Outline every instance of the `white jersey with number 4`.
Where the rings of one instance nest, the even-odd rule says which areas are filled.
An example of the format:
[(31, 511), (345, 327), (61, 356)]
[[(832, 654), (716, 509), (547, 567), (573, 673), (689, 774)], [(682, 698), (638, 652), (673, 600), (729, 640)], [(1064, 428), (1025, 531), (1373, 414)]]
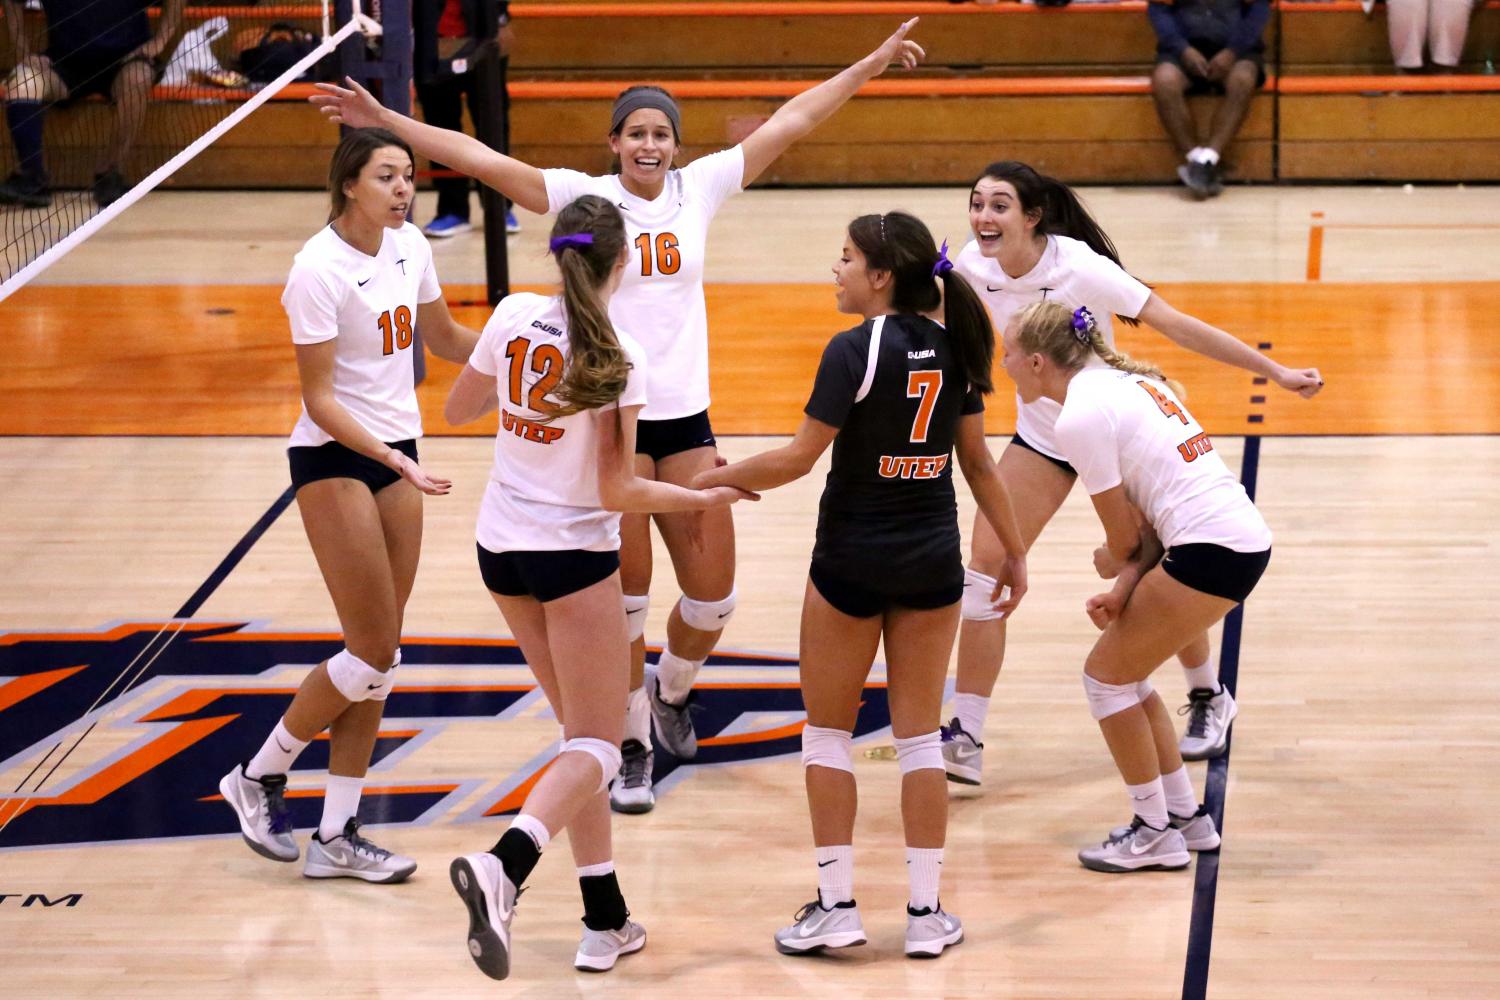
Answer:
[(1165, 547), (1193, 543), (1211, 543), (1239, 552), (1261, 552), (1271, 547), (1271, 532), (1239, 481), (1230, 472), (1202, 428), (1168, 386), (1159, 381), (1106, 366), (1090, 366), (1073, 376), (1055, 426), (1057, 441), (1091, 497), (1123, 484), (1128, 500), (1143, 512)]
[[(1137, 317), (1151, 295), (1150, 289), (1109, 259), (1079, 240), (1050, 234), (1040, 260), (1027, 274), (1012, 279), (994, 259), (983, 257), (975, 240), (965, 245), (955, 260), (955, 267), (969, 281), (989, 309), (998, 337), (1016, 311), (1043, 300), (1059, 302), (1071, 310), (1086, 306), (1095, 318), (1105, 342), (1113, 347), (1113, 315)], [(1054, 458), (1062, 458), (1052, 431), (1060, 406), (1046, 397), (1027, 404), (1018, 399), (1016, 432), (1038, 451)]]
[(638, 339), (650, 362), (647, 405), (640, 418), (661, 421), (693, 415), (706, 410), (710, 404), (706, 307), (703, 284), (707, 236), (711, 220), (723, 202), (743, 188), (744, 158), (739, 145), (698, 159), (683, 168), (669, 171), (662, 193), (651, 202), (628, 193), (617, 174), (597, 177), (566, 169), (543, 169), (550, 211), (554, 214), (583, 194), (602, 196), (621, 209), (631, 254), (620, 287), (610, 301), (610, 316), (616, 328), (630, 331)]
[(477, 541), (491, 552), (572, 550), (611, 551), (619, 548), (619, 514), (601, 509), (596, 460), (599, 421), (618, 419), (617, 408), (642, 405), (646, 400), (647, 373), (645, 352), (629, 335), (615, 331), (632, 367), (624, 392), (615, 403), (545, 422), (547, 405), (560, 405), (549, 394), (564, 375), (570, 352), (566, 312), (561, 298), (518, 292), (503, 299), (486, 325), (468, 363), (477, 371), (496, 378), (500, 421), (491, 476), (480, 509), (476, 531)]
[[(372, 257), (346, 243), (329, 225), (308, 240), (296, 256), (281, 300), (289, 319), (293, 342), (302, 346), (336, 340), (332, 382), (335, 399), (371, 434), (386, 443), (421, 437), (422, 425), (413, 382), (413, 336), (418, 305), (439, 299), (442, 294), (427, 240), (416, 226), (406, 222), (398, 229), (383, 229), (380, 250)], [(289, 441), (289, 446), (321, 446), (333, 438), (311, 419), (304, 405)]]

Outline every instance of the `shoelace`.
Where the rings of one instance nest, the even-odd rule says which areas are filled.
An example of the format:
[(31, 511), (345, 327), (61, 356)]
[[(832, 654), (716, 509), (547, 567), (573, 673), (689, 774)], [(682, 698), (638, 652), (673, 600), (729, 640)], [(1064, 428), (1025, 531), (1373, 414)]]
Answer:
[(264, 796), (270, 832), (278, 834), (291, 833), (293, 829), (292, 821), (284, 800), (284, 793), (286, 785), (285, 775), (268, 775), (259, 780)]
[(649, 782), (649, 775), (647, 771), (647, 763), (649, 756), (643, 747), (639, 752), (634, 752), (624, 756), (622, 766), (622, 782), (625, 787), (629, 788), (646, 786)]
[(657, 700), (662, 700), (663, 704), (671, 705), (674, 710), (672, 719), (673, 727), (679, 734), (685, 731), (691, 732), (693, 728), (691, 713), (699, 712), (703, 709), (696, 704), (696, 692), (690, 690), (688, 696), (681, 705), (673, 705), (660, 699), (660, 687), (658, 681)]
[(1138, 816), (1134, 816), (1129, 826), (1121, 829), (1118, 835), (1112, 835), (1106, 840), (1105, 845), (1108, 846), (1123, 842), (1133, 837), (1138, 829), (1144, 825), (1144, 821)]
[(355, 853), (364, 855), (376, 861), (383, 861), (392, 855), (391, 851), (379, 847), (358, 834), (359, 826), (356, 820), (350, 819), (346, 825), (343, 835), (350, 847)]
[(1202, 696), (1192, 691), (1189, 695), (1190, 702), (1177, 710), (1179, 715), (1191, 713), (1189, 718), (1188, 735), (1192, 737), (1202, 737), (1206, 735), (1211, 707), (1212, 695)]
[(820, 904), (818, 900), (813, 900), (800, 908), (794, 916), (794, 923), (799, 923), (806, 919), (821, 908)]

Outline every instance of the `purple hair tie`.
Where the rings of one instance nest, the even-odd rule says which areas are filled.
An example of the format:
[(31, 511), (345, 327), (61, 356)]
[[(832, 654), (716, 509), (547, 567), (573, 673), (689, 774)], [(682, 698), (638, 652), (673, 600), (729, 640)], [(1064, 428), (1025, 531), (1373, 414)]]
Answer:
[(948, 243), (945, 238), (938, 252), (938, 257), (932, 269), (932, 273), (935, 278), (953, 270), (955, 265), (947, 258)]
[(594, 240), (593, 233), (582, 232), (553, 238), (549, 242), (549, 250), (554, 254), (559, 254), (563, 250), (570, 247), (579, 248), (593, 245)]
[(1091, 312), (1085, 307), (1080, 307), (1072, 313), (1071, 325), (1076, 339), (1081, 343), (1089, 343), (1096, 324)]

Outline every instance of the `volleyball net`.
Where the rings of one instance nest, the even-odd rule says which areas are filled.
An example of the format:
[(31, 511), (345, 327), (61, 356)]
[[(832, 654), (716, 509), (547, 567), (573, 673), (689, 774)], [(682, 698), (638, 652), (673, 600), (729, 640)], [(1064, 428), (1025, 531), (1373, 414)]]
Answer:
[(184, 0), (163, 0), (160, 9), (112, 17), (122, 6), (112, 0), (85, 0), (77, 14), (51, 19), (15, 0), (0, 0), (6, 29), (3, 92), (7, 138), (0, 145), (0, 302), (27, 284), (71, 250), (194, 161), (210, 145), (251, 117), (270, 99), (304, 99), (316, 81), (351, 77), (384, 80), (386, 92), (404, 100), (410, 85), (410, 14), (406, 2), (374, 3), (368, 15), (355, 0), (324, 0), (287, 6), (189, 7)]

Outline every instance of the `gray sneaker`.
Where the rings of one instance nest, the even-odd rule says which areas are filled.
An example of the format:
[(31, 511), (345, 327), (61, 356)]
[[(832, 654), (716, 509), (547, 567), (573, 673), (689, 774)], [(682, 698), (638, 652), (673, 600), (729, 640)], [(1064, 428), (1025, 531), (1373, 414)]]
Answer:
[(465, 855), (457, 858), (450, 864), (450, 878), (455, 889), (469, 911), (468, 950), (479, 969), (492, 979), (501, 980), (507, 978), (510, 970), (510, 928), (519, 891), (506, 875), (500, 860), (488, 852)]
[(947, 780), (957, 783), (977, 786), (981, 784), (981, 777), (983, 754), (983, 744), (978, 742), (963, 729), (959, 719), (954, 717), (947, 726), (941, 727), (941, 748)]
[(854, 901), (836, 904), (832, 908), (824, 909), (818, 898), (802, 907), (794, 917), (794, 923), (775, 932), (774, 941), (778, 952), (789, 955), (807, 954), (827, 949), (864, 945), (867, 940), (857, 908)]
[(962, 924), (956, 917), (943, 911), (940, 901), (936, 910), (924, 910), (918, 914), (908, 907), (905, 943), (905, 953), (908, 957), (921, 958), (931, 958), (939, 956), (948, 947), (961, 943), (964, 939)]
[(652, 777), (654, 762), (654, 752), (635, 739), (626, 739), (621, 746), (622, 758), (621, 770), (610, 785), (610, 803), (612, 811), (629, 814), (639, 814), (650, 812), (654, 807), (654, 793), (652, 787)]
[(696, 756), (698, 747), (690, 712), (694, 697), (691, 690), (682, 705), (675, 705), (661, 698), (660, 682), (654, 669), (647, 667), (645, 683), (655, 732), (662, 746), (682, 761), (691, 760)]
[(319, 878), (351, 877), (374, 883), (389, 884), (404, 881), (417, 869), (416, 861), (379, 847), (360, 834), (358, 821), (352, 818), (347, 821), (342, 833), (326, 842), (315, 832), (310, 842), (303, 873), (306, 878)]
[(244, 841), (257, 854), (278, 862), (294, 862), (300, 855), (293, 835), (291, 821), (283, 796), (287, 781), (285, 774), (265, 775), (258, 779), (248, 778), (244, 772), (244, 764), (239, 764), (220, 780), (219, 789), (225, 801), (234, 811), (239, 822)]
[[(1206, 806), (1201, 806), (1190, 816), (1184, 817), (1169, 813), (1170, 826), (1182, 833), (1188, 851), (1213, 851), (1221, 845), (1221, 839), (1213, 819), (1208, 813)], [(1111, 830), (1110, 839), (1116, 839), (1128, 836), (1133, 830), (1128, 825)]]
[(1098, 846), (1084, 849), (1078, 855), (1080, 862), (1087, 868), (1100, 872), (1119, 873), (1147, 870), (1179, 870), (1187, 867), (1191, 860), (1182, 832), (1170, 825), (1164, 830), (1156, 830), (1146, 825), (1138, 815), (1129, 826), (1113, 830), (1107, 840)]
[(1189, 702), (1178, 710), (1178, 714), (1189, 714), (1188, 727), (1179, 744), (1180, 753), (1184, 760), (1196, 761), (1216, 758), (1223, 755), (1228, 746), (1230, 726), (1237, 714), (1237, 706), (1227, 689), (1221, 689), (1217, 694), (1202, 688), (1189, 691)]
[(575, 968), (583, 971), (602, 972), (611, 970), (620, 956), (640, 951), (646, 945), (646, 931), (641, 925), (627, 918), (624, 926), (617, 930), (594, 931), (585, 926), (575, 958)]

